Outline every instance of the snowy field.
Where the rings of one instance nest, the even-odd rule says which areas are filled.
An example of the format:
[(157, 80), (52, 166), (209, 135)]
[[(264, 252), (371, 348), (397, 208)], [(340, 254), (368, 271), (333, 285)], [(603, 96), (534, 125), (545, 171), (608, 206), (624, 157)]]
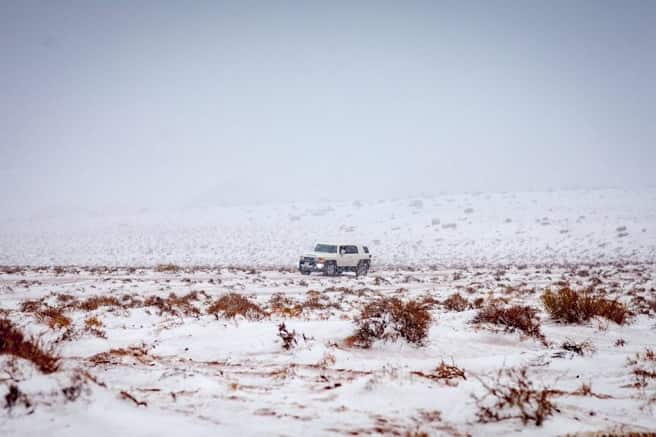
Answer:
[[(59, 371), (44, 376), (28, 362), (0, 355), (2, 390), (6, 393), (12, 383), (29, 399), (29, 407), (20, 403), (0, 411), (0, 435), (40, 436), (45, 435), (143, 436), (206, 435), (423, 435), (507, 435), (515, 434), (556, 435), (594, 431), (616, 434), (656, 430), (656, 381), (647, 378), (648, 385), (637, 389), (630, 358), (656, 344), (656, 299), (651, 309), (641, 303), (655, 298), (656, 270), (652, 264), (616, 265), (401, 270), (375, 270), (367, 278), (302, 276), (292, 271), (205, 268), (163, 272), (147, 269), (68, 269), (8, 270), (0, 276), (2, 312), (26, 333), (41, 334), (41, 341), (54, 345), (63, 358)], [(364, 303), (391, 296), (428, 302), (432, 319), (425, 345), (416, 347), (402, 340), (375, 342), (368, 350), (351, 346), (346, 339), (355, 331), (354, 318)], [(473, 396), (481, 397), (499, 369), (524, 368), (536, 387), (555, 391), (551, 400), (557, 410), (539, 426), (514, 419), (488, 423), (478, 421), (479, 406)], [(538, 299), (543, 289), (565, 283), (576, 289), (590, 285), (605, 287), (607, 296), (620, 299), (637, 313), (623, 326), (600, 318), (581, 325), (559, 324), (549, 319)], [(509, 305), (528, 305), (537, 309), (545, 341), (501, 329), (495, 325), (471, 323), (479, 304), (497, 299)], [(211, 303), (226, 292), (241, 293), (263, 309), (262, 318), (218, 317), (207, 313)], [(465, 375), (442, 379), (433, 375), (441, 361), (463, 370)], [(457, 291), (471, 304), (461, 312), (440, 303)], [(277, 330), (280, 323), (296, 333), (297, 343), (286, 351)], [(71, 324), (59, 323), (46, 310), (59, 307)], [(94, 297), (114, 297), (116, 301), (92, 301)], [(582, 346), (579, 352), (566, 344)]]
[(369, 244), (379, 265), (409, 265), (432, 264), (453, 265), (562, 262), (656, 261), (656, 189), (637, 190), (600, 190), (446, 195), (395, 200), (280, 204), (253, 206), (193, 208), (108, 214), (78, 211), (43, 214), (30, 219), (8, 218), (0, 224), (0, 265), (124, 265), (149, 266), (169, 262), (181, 265), (252, 265), (269, 266), (293, 265), (301, 252), (310, 249), (317, 240), (353, 240)]
[[(0, 223), (0, 304), (0, 316), (62, 357), (59, 368), (51, 374), (38, 369), (31, 361), (0, 354), (0, 436), (55, 436), (298, 435), (554, 435), (600, 433), (605, 435), (656, 432), (656, 357), (648, 351), (656, 346), (656, 189), (445, 195), (394, 200), (276, 204), (105, 214), (78, 211), (24, 218), (8, 218)], [(368, 348), (357, 347), (349, 338), (355, 333), (360, 312), (369, 303), (392, 297), (421, 303), (432, 319), (423, 343), (377, 340)], [(375, 262), (368, 277), (301, 275), (294, 268), (299, 255), (317, 240), (351, 240), (370, 245)], [(595, 294), (624, 303), (631, 314), (623, 325), (598, 317), (579, 324), (560, 323), (549, 316), (540, 298), (545, 289), (558, 290), (564, 286), (579, 291), (591, 286)], [(481, 420), (484, 407), (494, 401), (486, 389), (508, 383), (498, 371), (523, 369), (534, 388), (548, 396), (554, 408), (541, 424), (523, 421), (518, 408), (499, 408), (500, 420)], [(517, 305), (534, 308), (542, 337), (530, 336), (501, 325), (472, 321), (489, 303), (505, 308)], [(256, 308), (234, 317), (211, 309), (228, 292), (247, 298)], [(281, 323), (296, 337), (287, 350), (279, 330)], [(447, 302), (456, 292), (464, 299), (458, 309)], [(445, 376), (438, 371), (441, 365), (463, 372)]]

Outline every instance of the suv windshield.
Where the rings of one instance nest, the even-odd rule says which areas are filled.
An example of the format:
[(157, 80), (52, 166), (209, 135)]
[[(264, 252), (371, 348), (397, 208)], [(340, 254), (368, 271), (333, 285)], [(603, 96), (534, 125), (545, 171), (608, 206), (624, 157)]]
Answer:
[(314, 251), (316, 252), (333, 253), (337, 253), (337, 246), (335, 245), (317, 244), (315, 247)]

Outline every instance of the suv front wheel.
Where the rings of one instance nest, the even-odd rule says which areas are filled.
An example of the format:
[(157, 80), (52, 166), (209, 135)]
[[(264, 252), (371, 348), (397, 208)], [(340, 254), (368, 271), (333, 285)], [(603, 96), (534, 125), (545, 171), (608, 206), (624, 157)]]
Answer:
[(324, 270), (324, 274), (328, 276), (336, 276), (338, 272), (336, 264), (334, 262), (330, 262), (325, 265)]

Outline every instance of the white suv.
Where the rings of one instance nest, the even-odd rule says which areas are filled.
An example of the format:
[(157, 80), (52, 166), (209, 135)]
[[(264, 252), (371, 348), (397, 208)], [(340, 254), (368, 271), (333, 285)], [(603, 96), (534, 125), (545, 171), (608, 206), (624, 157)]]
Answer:
[(372, 257), (367, 246), (354, 244), (317, 243), (313, 252), (302, 255), (299, 262), (299, 271), (303, 274), (309, 275), (312, 272), (322, 272), (326, 275), (330, 276), (334, 276), (346, 271), (356, 272), (356, 276), (365, 275), (368, 273)]

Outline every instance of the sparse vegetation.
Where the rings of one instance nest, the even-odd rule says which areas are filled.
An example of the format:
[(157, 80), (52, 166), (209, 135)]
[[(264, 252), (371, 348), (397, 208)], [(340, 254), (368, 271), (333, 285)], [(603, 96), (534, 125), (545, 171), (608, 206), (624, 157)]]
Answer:
[(560, 346), (563, 350), (575, 353), (581, 356), (585, 355), (587, 353), (591, 353), (594, 351), (594, 347), (591, 342), (585, 341), (578, 343), (571, 340), (567, 340)]
[(629, 317), (629, 313), (625, 305), (615, 300), (611, 300), (601, 296), (594, 295), (589, 291), (577, 292), (568, 287), (563, 287), (558, 292), (554, 292), (547, 290), (541, 297), (542, 302), (547, 312), (553, 319), (562, 323), (582, 323), (588, 321), (594, 317), (601, 317), (612, 321), (620, 325), (626, 323)]
[(458, 293), (454, 293), (442, 302), (442, 304), (447, 310), (459, 312), (464, 311), (471, 308), (469, 301)]
[(168, 264), (160, 264), (155, 267), (155, 271), (157, 272), (164, 273), (174, 273), (179, 271), (180, 267), (174, 264), (170, 263)]
[(418, 371), (412, 372), (413, 375), (419, 376), (442, 382), (450, 386), (456, 386), (459, 379), (466, 380), (465, 371), (454, 364), (450, 365), (443, 361), (430, 373), (426, 373)]
[(31, 361), (41, 372), (47, 374), (55, 372), (59, 367), (60, 359), (51, 348), (43, 344), (41, 340), (27, 337), (7, 319), (0, 319), (0, 354), (6, 354)]
[(528, 306), (521, 306), (517, 305), (509, 307), (502, 307), (496, 304), (489, 304), (478, 311), (471, 323), (489, 323), (501, 326), (508, 332), (520, 331), (526, 335), (540, 340), (546, 344), (545, 338), (540, 329), (540, 321), (537, 315), (537, 310)]
[(656, 381), (656, 352), (652, 349), (647, 348), (643, 353), (637, 353), (634, 357), (627, 359), (627, 364), (631, 369), (634, 381), (633, 386), (639, 389), (645, 389), (654, 381)]
[(284, 323), (278, 324), (278, 335), (282, 341), (282, 345), (285, 350), (289, 350), (295, 346), (296, 346), (297, 342), (296, 336), (296, 332), (294, 331), (289, 332), (286, 327)]
[(430, 314), (420, 302), (412, 300), (405, 303), (397, 298), (382, 298), (366, 305), (356, 319), (357, 329), (355, 334), (348, 339), (348, 343), (361, 347), (368, 348), (376, 340), (395, 340), (400, 337), (413, 344), (422, 345), (427, 336), (431, 320)]
[(259, 305), (250, 301), (248, 298), (240, 294), (234, 293), (229, 293), (222, 296), (208, 307), (208, 314), (214, 314), (217, 319), (221, 317), (226, 318), (235, 318), (238, 314), (247, 319), (258, 320), (266, 316), (266, 314)]
[(540, 427), (546, 419), (558, 411), (550, 399), (559, 392), (545, 388), (536, 388), (528, 375), (527, 367), (521, 368), (501, 369), (492, 381), (486, 381), (479, 379), (486, 392), (482, 397), (474, 397), (478, 407), (477, 417), (479, 421), (484, 423), (495, 422), (512, 419), (520, 419), (524, 425), (532, 423)]

